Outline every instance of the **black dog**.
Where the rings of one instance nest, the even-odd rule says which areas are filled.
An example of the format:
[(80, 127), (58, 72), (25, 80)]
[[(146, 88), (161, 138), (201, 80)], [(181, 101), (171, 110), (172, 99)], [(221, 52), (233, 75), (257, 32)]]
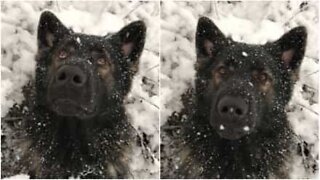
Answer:
[[(180, 114), (173, 114), (168, 121), (168, 125), (179, 129), (165, 131), (173, 141), (171, 162), (175, 170), (162, 168), (163, 178), (289, 178), (289, 164), (296, 149), (295, 135), (292, 130), (286, 116), (285, 107), (291, 98), (293, 86), (298, 77), (300, 65), (304, 55), (307, 36), (305, 27), (296, 27), (282, 36), (279, 40), (261, 45), (255, 45), (236, 42), (226, 37), (222, 33), (210, 19), (203, 17), (199, 19), (196, 35), (196, 45), (197, 55), (195, 89), (189, 90), (183, 98), (185, 107)], [(164, 152), (169, 150), (161, 150)]]
[[(117, 33), (104, 36), (98, 36), (76, 33), (65, 27), (51, 12), (42, 12), (38, 28), (38, 53), (36, 57), (37, 62), (35, 83), (31, 84), (26, 94), (26, 100), (21, 107), (12, 108), (8, 116), (13, 116), (20, 112), (23, 119), (16, 130), (19, 135), (18, 139), (13, 143), (12, 149), (18, 149), (19, 158), (15, 164), (7, 163), (11, 160), (2, 160), (2, 174), (12, 175), (20, 173), (26, 173), (32, 178), (67, 178), (71, 177), (90, 178), (123, 178), (130, 177), (129, 163), (131, 146), (135, 141), (136, 134), (127, 119), (123, 105), (123, 101), (131, 87), (133, 77), (138, 70), (139, 58), (143, 50), (146, 33), (145, 24), (141, 21), (132, 22)], [(28, 108), (28, 112), (22, 112), (23, 106)]]

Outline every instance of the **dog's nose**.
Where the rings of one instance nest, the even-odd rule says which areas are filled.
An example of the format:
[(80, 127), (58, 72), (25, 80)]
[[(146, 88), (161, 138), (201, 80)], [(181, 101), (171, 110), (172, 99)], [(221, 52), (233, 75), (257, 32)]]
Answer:
[(67, 85), (79, 86), (79, 87), (83, 86), (86, 82), (87, 78), (85, 73), (80, 68), (73, 66), (65, 65), (58, 70), (56, 74), (56, 82), (58, 86)]
[(228, 119), (239, 119), (244, 117), (247, 115), (249, 107), (249, 104), (243, 98), (234, 96), (229, 96), (229, 95), (221, 98), (217, 105), (219, 115), (223, 118)]

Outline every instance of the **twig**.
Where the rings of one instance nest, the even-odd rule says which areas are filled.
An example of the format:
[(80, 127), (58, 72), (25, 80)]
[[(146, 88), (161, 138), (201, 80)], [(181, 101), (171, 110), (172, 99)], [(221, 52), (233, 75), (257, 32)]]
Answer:
[(1, 118), (2, 120), (7, 121), (15, 121), (20, 120), (23, 118), (21, 117), (5, 117)]
[(144, 48), (145, 51), (148, 51), (155, 54), (159, 56), (159, 52), (158, 52), (154, 50), (152, 50), (148, 48)]
[(310, 109), (304, 105), (300, 104), (296, 104), (312, 112), (317, 115), (319, 115), (319, 113), (311, 109)]
[(319, 58), (310, 56), (309, 55), (305, 55), (304, 57), (315, 60), (315, 61), (319, 61)]
[(152, 79), (147, 77), (148, 76), (144, 76), (142, 77), (152, 82), (152, 83), (156, 83), (158, 82)]
[(284, 24), (284, 26), (287, 26), (292, 19), (293, 19), (299, 14), (303, 12), (308, 8), (311, 7), (309, 4), (307, 5), (302, 9), (300, 9), (292, 15), (289, 19), (290, 20), (287, 20)]
[(152, 105), (158, 109), (160, 108), (155, 104), (151, 102), (145, 98), (139, 95), (136, 95), (141, 99), (142, 99), (148, 103)]
[(57, 0), (55, 1), (56, 3), (57, 9), (60, 13), (61, 11), (61, 9), (59, 4)]
[(159, 67), (159, 64), (158, 64), (154, 66), (153, 66), (145, 71), (146, 72), (148, 72), (157, 67)]
[(316, 91), (317, 89), (307, 84), (302, 84), (308, 88), (313, 90)]
[(216, 17), (219, 21), (220, 18), (217, 5), (219, 3), (216, 1), (212, 2), (214, 3), (214, 11), (216, 15)]
[(175, 126), (169, 125), (171, 126), (167, 125), (164, 125), (160, 128), (163, 130), (170, 130), (175, 129), (182, 128), (182, 126)]
[(287, 26), (291, 20), (295, 18), (298, 14), (302, 12), (303, 11), (299, 10), (293, 14), (293, 15), (282, 25)]
[(135, 7), (128, 12), (130, 13), (128, 13), (123, 17), (121, 18), (124, 19), (128, 17), (128, 16), (142, 5), (142, 2), (138, 2), (140, 3)]
[(317, 70), (313, 72), (306, 75), (304, 76), (306, 77), (310, 76), (319, 72), (319, 70)]
[(137, 76), (141, 77), (142, 79), (145, 78), (150, 81), (152, 81), (150, 83), (156, 84), (158, 81), (152, 79), (147, 77), (148, 76), (142, 75), (138, 75), (140, 74), (136, 75)]

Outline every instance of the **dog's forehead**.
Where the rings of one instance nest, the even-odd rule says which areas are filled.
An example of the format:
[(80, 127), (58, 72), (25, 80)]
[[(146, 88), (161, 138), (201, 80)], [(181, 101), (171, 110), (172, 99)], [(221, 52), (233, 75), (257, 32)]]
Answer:
[(68, 46), (73, 46), (75, 49), (83, 51), (88, 50), (99, 48), (104, 48), (106, 47), (108, 43), (108, 39), (102, 36), (90, 35), (83, 34), (79, 33), (76, 33), (71, 35), (66, 38), (64, 44)]
[(274, 63), (273, 61), (273, 57), (260, 45), (255, 45), (240, 43), (236, 43), (234, 44), (229, 46), (225, 48), (219, 52), (217, 57), (225, 64), (235, 66), (241, 68), (247, 68), (258, 67), (256, 68), (262, 67), (260, 68), (266, 67)]

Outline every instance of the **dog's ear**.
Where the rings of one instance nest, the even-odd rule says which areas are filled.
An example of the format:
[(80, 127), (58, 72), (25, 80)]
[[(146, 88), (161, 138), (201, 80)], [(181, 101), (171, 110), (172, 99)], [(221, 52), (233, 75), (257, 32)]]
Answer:
[(219, 29), (209, 18), (205, 17), (201, 17), (198, 22), (196, 34), (196, 46), (197, 56), (200, 57), (214, 57), (218, 51), (229, 43), (228, 39), (225, 36)]
[(142, 21), (135, 21), (124, 27), (117, 33), (118, 36), (120, 41), (120, 45), (121, 51), (124, 56), (128, 58), (132, 61), (136, 61), (140, 56), (144, 47), (146, 35), (146, 26), (144, 22)]
[(292, 71), (296, 71), (300, 67), (305, 51), (307, 39), (307, 31), (305, 27), (301, 26), (293, 29), (286, 33), (278, 40), (272, 43), (271, 42), (271, 46), (272, 54), (274, 55), (279, 59), (280, 59), (286, 69)]
[(51, 47), (57, 42), (65, 36), (65, 35), (70, 33), (70, 30), (66, 28), (56, 16), (52, 13), (48, 11), (45, 11), (41, 14), (38, 27), (38, 32), (37, 36), (38, 40), (38, 45), (39, 49), (44, 48), (49, 48)]

